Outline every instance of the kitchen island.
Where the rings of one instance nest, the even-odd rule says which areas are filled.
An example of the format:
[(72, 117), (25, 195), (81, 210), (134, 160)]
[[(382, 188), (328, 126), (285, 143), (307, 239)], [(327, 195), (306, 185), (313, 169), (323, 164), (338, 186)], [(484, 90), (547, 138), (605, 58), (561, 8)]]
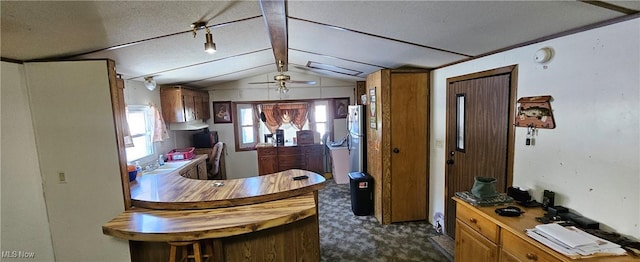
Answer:
[[(134, 206), (102, 226), (104, 234), (130, 241), (130, 246), (132, 261), (170, 261), (169, 257), (176, 257), (175, 250), (170, 250), (170, 243), (199, 243), (207, 247), (205, 253), (213, 253), (208, 261), (301, 261), (320, 261), (318, 220), (317, 213), (317, 191), (324, 186), (325, 178), (313, 172), (302, 170), (288, 170), (264, 176), (227, 180), (200, 180), (185, 178), (176, 172), (141, 176), (131, 185), (131, 198)], [(308, 179), (294, 180), (293, 177), (305, 175)]]

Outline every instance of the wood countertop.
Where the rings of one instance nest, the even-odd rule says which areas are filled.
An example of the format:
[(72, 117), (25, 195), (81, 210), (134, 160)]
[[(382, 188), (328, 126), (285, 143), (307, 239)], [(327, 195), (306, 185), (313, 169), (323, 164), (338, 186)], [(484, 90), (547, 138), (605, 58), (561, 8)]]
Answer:
[[(132, 206), (151, 209), (159, 209), (180, 210), (217, 208), (252, 204), (282, 199), (317, 191), (325, 186), (325, 178), (319, 174), (309, 171), (293, 169), (268, 175), (237, 179), (223, 180), (200, 180), (185, 178), (179, 175), (177, 171), (165, 174), (145, 175), (137, 178), (135, 182), (130, 183)], [(309, 179), (293, 180), (294, 176), (306, 175)]]
[(127, 240), (164, 242), (173, 241), (188, 241), (212, 238), (219, 238), (254, 232), (287, 224), (301, 220), (317, 214), (316, 208), (315, 197), (313, 193), (306, 194), (262, 203), (240, 206), (201, 210), (155, 210), (136, 208), (124, 212), (102, 226), (103, 234)]

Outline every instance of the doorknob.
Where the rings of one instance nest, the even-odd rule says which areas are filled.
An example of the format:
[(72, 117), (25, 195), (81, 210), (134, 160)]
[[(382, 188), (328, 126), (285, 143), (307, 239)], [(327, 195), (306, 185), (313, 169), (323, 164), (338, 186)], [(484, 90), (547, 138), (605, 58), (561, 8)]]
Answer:
[(395, 148), (391, 151), (393, 151), (393, 153), (398, 153), (401, 151), (397, 148)]
[(453, 159), (453, 157), (455, 154), (455, 152), (454, 151), (450, 151), (449, 155), (449, 159), (446, 162), (447, 165), (453, 165), (455, 163)]

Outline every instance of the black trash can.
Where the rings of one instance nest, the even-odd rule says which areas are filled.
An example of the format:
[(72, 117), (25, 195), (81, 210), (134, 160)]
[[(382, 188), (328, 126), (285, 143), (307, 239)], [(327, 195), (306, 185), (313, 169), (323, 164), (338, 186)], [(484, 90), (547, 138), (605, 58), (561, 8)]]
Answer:
[(373, 179), (370, 175), (360, 172), (352, 172), (348, 174), (350, 181), (351, 205), (353, 213), (358, 216), (364, 216), (371, 215), (373, 211)]

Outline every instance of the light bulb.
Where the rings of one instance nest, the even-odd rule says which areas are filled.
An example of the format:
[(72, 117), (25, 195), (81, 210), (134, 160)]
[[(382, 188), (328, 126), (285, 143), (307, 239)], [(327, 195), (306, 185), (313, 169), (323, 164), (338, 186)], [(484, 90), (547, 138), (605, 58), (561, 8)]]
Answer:
[(151, 91), (155, 90), (155, 89), (157, 85), (156, 81), (154, 80), (152, 76), (149, 76), (144, 78), (145, 80), (144, 84), (147, 89)]
[(206, 33), (205, 38), (206, 36), (205, 48), (205, 52), (212, 54), (216, 52), (216, 46), (212, 39), (212, 34), (210, 33)]

